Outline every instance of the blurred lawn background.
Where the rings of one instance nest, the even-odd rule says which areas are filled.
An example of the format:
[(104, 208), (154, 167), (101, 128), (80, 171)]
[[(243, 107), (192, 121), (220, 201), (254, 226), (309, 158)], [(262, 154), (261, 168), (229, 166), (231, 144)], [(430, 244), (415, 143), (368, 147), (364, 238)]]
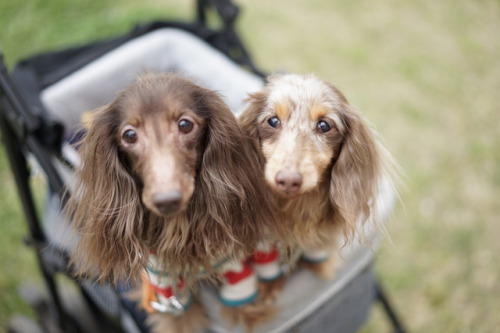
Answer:
[[(384, 241), (379, 252), (377, 270), (408, 327), (414, 332), (498, 332), (500, 325), (500, 156), (500, 4), (499, 0), (383, 1), (315, 0), (245, 0), (240, 2), (243, 12), (237, 25), (257, 63), (266, 70), (283, 70), (305, 73), (312, 72), (336, 84), (379, 130), (404, 172), (405, 187), (400, 189), (402, 202), (396, 209), (387, 229), (393, 242)], [(45, 50), (56, 49), (126, 32), (136, 22), (159, 18), (191, 19), (195, 14), (191, 2), (183, 0), (119, 0), (111, 2), (92, 0), (79, 1), (33, 0), (24, 1), (4, 0), (0, 3), (0, 47), (10, 68), (21, 58)], [(3, 147), (0, 151), (0, 319), (0, 330), (4, 329), (9, 317), (17, 312), (30, 313), (15, 292), (20, 279), (36, 279), (37, 271), (33, 255), (22, 243), (26, 228)], [(378, 310), (363, 332), (382, 332), (387, 328)]]

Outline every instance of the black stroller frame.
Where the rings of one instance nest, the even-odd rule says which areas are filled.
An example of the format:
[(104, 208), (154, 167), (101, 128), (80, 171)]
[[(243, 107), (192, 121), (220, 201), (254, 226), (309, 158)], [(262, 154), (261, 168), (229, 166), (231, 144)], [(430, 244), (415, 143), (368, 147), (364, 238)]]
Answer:
[[(96, 327), (103, 332), (129, 332), (123, 323), (123, 318), (118, 318), (108, 315), (88, 288), (72, 277), (71, 268), (68, 264), (68, 254), (50, 242), (43, 227), (41, 218), (37, 212), (33, 191), (30, 185), (31, 172), (28, 161), (28, 156), (33, 156), (46, 176), (50, 193), (57, 195), (62, 205), (66, 202), (65, 193), (66, 184), (53, 162), (54, 157), (62, 158), (61, 149), (63, 133), (63, 126), (49, 117), (38, 95), (39, 91), (71, 73), (86, 64), (127, 41), (159, 28), (172, 27), (190, 32), (221, 52), (238, 65), (261, 77), (265, 77), (265, 73), (256, 67), (234, 28), (234, 24), (240, 9), (229, 0), (196, 0), (197, 18), (193, 23), (159, 21), (138, 25), (129, 33), (123, 36), (71, 49), (39, 55), (20, 62), (10, 74), (7, 69), (0, 53), (0, 129), (29, 230), (26, 243), (33, 247), (48, 297), (43, 302), (39, 300), (31, 301), (39, 318), (38, 326), (18, 322), (10, 327), (10, 332), (89, 332), (81, 320), (77, 320), (78, 314), (68, 310), (63, 301), (64, 295), (56, 276), (61, 273), (74, 281)], [(372, 271), (373, 264), (369, 264), (367, 278), (371, 279), (373, 299), (380, 302), (395, 332), (404, 332), (402, 324)], [(133, 309), (134, 304), (119, 297), (122, 307), (131, 313), (131, 318), (139, 332), (149, 332), (144, 322), (144, 315)], [(207, 16), (215, 12), (222, 24), (218, 31), (208, 27)], [(306, 332), (308, 325), (300, 324), (301, 329), (296, 331)], [(54, 63), (63, 64), (55, 67)], [(119, 292), (113, 288), (114, 294)], [(76, 294), (71, 297), (80, 297)], [(70, 164), (63, 160), (66, 165)]]

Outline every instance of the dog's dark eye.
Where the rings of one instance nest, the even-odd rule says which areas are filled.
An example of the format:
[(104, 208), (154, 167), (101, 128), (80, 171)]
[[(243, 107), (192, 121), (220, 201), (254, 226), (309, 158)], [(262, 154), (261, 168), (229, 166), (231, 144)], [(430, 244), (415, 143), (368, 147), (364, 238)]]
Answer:
[(186, 119), (181, 119), (178, 123), (178, 127), (181, 132), (185, 134), (191, 132), (194, 126), (193, 122), (190, 121)]
[(330, 131), (331, 130), (331, 126), (325, 121), (324, 120), (320, 120), (317, 124), (316, 126), (317, 130), (321, 133), (325, 133)]
[(136, 131), (132, 129), (129, 129), (125, 131), (122, 136), (123, 141), (129, 144), (133, 144), (133, 143), (137, 142), (138, 138), (137, 132)]
[(268, 119), (268, 123), (271, 127), (276, 128), (278, 128), (279, 127), (281, 123), (278, 117), (272, 117)]

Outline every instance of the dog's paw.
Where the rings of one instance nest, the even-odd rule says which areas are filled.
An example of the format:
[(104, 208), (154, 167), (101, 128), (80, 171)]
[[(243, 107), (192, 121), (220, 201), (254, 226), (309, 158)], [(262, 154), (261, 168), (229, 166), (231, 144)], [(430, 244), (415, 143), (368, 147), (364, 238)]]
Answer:
[(303, 268), (307, 269), (311, 271), (316, 275), (323, 279), (328, 280), (333, 279), (337, 272), (340, 266), (340, 261), (336, 259), (332, 256), (331, 256), (321, 261), (312, 261), (302, 258), (299, 262), (299, 266)]
[(176, 316), (165, 313), (157, 313), (149, 314), (146, 323), (150, 326), (153, 333), (201, 333), (208, 325), (209, 321), (201, 305), (196, 300), (183, 315)]
[(272, 280), (261, 280), (258, 282), (259, 296), (259, 301), (266, 304), (270, 304), (275, 302), (278, 296), (284, 288), (286, 279), (284, 275), (282, 275)]
[(257, 301), (237, 307), (230, 307), (224, 306), (222, 310), (222, 316), (233, 326), (241, 324), (245, 327), (248, 332), (251, 332), (254, 328), (260, 324), (267, 322), (273, 319), (278, 311), (277, 307), (273, 305), (265, 303), (259, 300)]

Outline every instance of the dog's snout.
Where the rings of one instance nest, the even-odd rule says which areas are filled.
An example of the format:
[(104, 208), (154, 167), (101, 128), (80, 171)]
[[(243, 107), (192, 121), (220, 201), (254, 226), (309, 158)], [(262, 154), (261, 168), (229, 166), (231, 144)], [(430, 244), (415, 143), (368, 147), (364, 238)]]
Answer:
[(164, 214), (168, 214), (176, 211), (180, 209), (182, 199), (182, 195), (181, 191), (177, 190), (170, 190), (172, 191), (156, 193), (153, 196), (153, 203), (160, 213)]
[(278, 189), (288, 194), (292, 194), (298, 192), (302, 184), (302, 180), (303, 178), (301, 173), (293, 171), (281, 170), (276, 173), (275, 182)]

